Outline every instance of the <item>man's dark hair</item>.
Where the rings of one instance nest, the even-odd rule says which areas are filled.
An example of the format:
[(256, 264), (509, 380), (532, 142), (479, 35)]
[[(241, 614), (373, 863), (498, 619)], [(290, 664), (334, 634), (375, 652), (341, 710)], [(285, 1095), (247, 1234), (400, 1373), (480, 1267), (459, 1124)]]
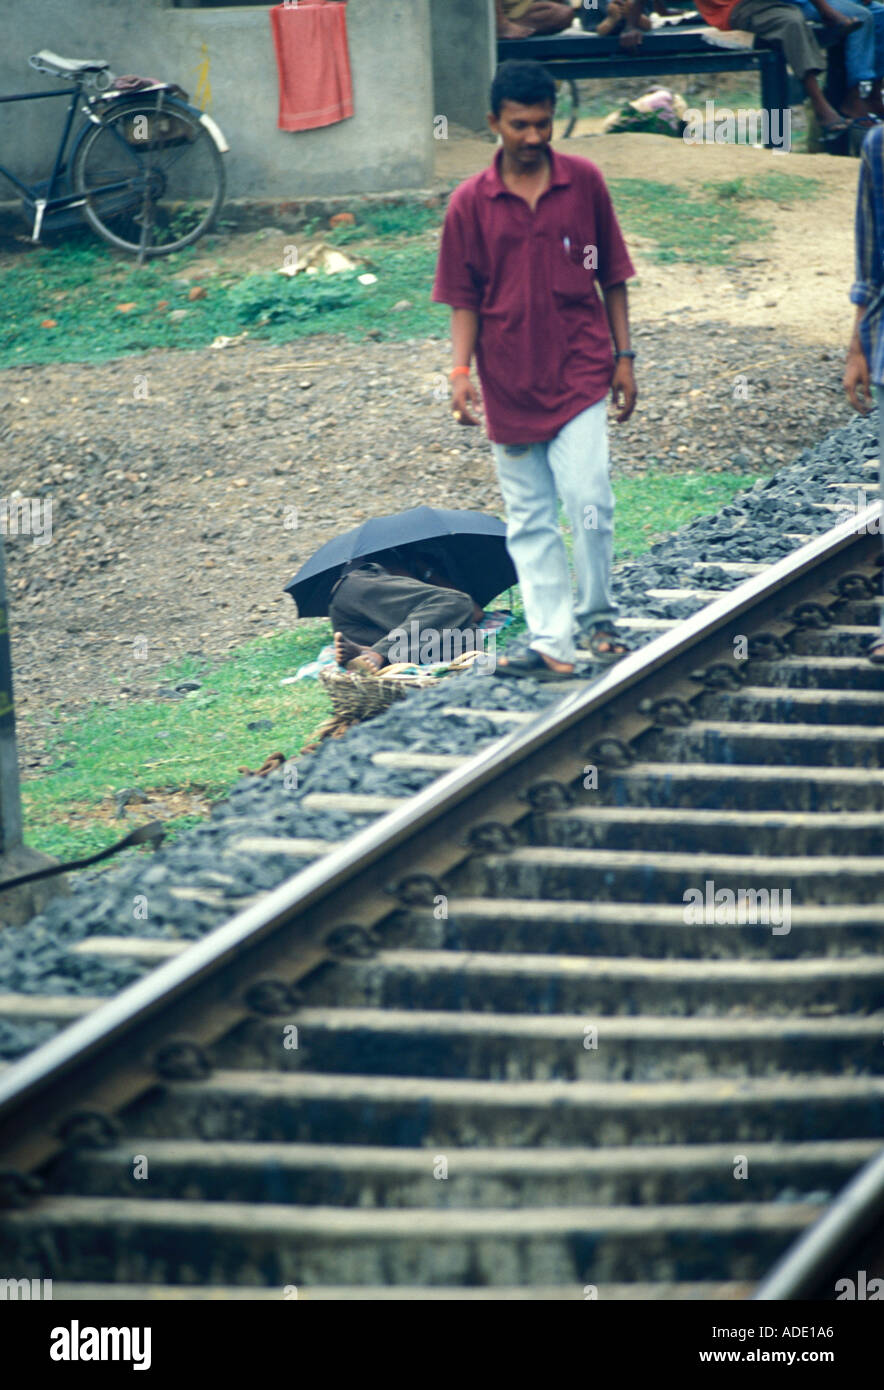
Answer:
[(532, 60), (512, 60), (502, 63), (497, 69), (491, 88), (491, 109), (495, 117), (499, 117), (505, 100), (528, 106), (550, 103), (554, 108), (556, 104), (556, 89), (554, 80), (547, 69), (540, 63)]

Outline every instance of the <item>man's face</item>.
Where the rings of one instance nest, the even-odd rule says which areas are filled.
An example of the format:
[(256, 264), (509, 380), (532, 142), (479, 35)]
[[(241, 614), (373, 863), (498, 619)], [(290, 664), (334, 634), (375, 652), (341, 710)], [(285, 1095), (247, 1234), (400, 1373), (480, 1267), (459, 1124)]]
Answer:
[(489, 124), (493, 132), (501, 137), (505, 152), (510, 160), (526, 173), (537, 171), (547, 157), (548, 149), (552, 137), (554, 108), (551, 103), (528, 106), (511, 101), (504, 101), (499, 117), (489, 116)]

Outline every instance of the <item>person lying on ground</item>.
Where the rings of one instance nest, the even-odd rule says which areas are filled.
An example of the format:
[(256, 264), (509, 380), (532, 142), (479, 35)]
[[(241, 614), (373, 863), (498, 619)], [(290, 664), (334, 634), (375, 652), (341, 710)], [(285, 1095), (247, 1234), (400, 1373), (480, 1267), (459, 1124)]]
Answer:
[[(452, 307), (452, 411), (459, 424), (475, 426), (478, 395), (470, 379), (470, 363), (475, 352), (489, 434), (507, 518), (507, 547), (518, 575), (530, 639), (524, 653), (497, 659), (496, 674), (552, 680), (574, 676), (578, 647), (603, 664), (620, 658), (630, 649), (612, 621), (617, 610), (611, 583), (614, 499), (609, 474), (606, 400), (610, 389), (621, 423), (630, 417), (637, 397), (629, 338), (626, 280), (635, 274), (601, 171), (585, 158), (560, 154), (550, 146), (557, 93), (552, 75), (537, 62), (505, 62), (492, 83), (489, 126), (502, 142), (489, 168), (467, 180), (453, 193), (446, 215), (432, 299)], [(558, 521), (557, 492), (571, 524), (578, 596), (575, 608), (565, 547)]]
[[(801, 82), (822, 129), (823, 141), (836, 139), (849, 129), (849, 121), (827, 101), (819, 84), (818, 75), (826, 66), (825, 56), (802, 11), (792, 0), (696, 0), (696, 6), (706, 23), (723, 31), (742, 30), (755, 33), (766, 41), (781, 46), (788, 65)], [(833, 6), (843, 7), (849, 0), (817, 0), (816, 11), (823, 20), (850, 33), (858, 27), (856, 19), (839, 13)]]
[(349, 670), (374, 673), (392, 662), (405, 661), (420, 663), (430, 652), (430, 661), (449, 661), (466, 650), (480, 650), (482, 638), (476, 628), (486, 615), (472, 597), (455, 586), (432, 552), (415, 552), (406, 557), (392, 549), (381, 556), (353, 561), (333, 588), (329, 614), (334, 631), (335, 656), (339, 665)]
[[(871, 407), (871, 383), (876, 396), (879, 449), (879, 484), (884, 492), (884, 172), (884, 126), (878, 126), (865, 138), (861, 152), (855, 222), (855, 280), (850, 291), (850, 300), (857, 306), (854, 328), (848, 350), (843, 384), (850, 404), (862, 414), (868, 414)], [(868, 660), (884, 665), (884, 617), (882, 613), (882, 622), (866, 653)], [(884, 544), (884, 524), (879, 524)]]
[(548, 34), (560, 32), (570, 27), (574, 19), (575, 11), (571, 3), (560, 3), (556, 0), (496, 0), (496, 12), (498, 37), (508, 39), (525, 38), (540, 34)]

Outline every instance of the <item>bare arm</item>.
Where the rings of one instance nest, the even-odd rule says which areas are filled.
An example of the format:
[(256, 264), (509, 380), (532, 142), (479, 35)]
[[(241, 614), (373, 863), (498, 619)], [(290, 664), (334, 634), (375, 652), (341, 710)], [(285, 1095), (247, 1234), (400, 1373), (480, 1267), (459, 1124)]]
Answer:
[[(456, 308), (452, 310), (451, 328), (453, 368), (469, 368), (473, 356), (478, 335), (479, 319), (475, 310)], [(471, 406), (478, 407), (479, 401), (478, 394), (467, 373), (461, 371), (452, 377), (451, 408), (458, 423), (476, 426), (479, 422), (472, 412)]]
[(470, 366), (478, 335), (478, 315), (473, 309), (452, 309), (451, 331), (453, 355), (453, 367)]
[[(603, 289), (605, 307), (615, 351), (628, 351), (630, 346), (627, 289), (624, 281)], [(618, 409), (617, 423), (625, 422), (632, 413), (638, 397), (631, 357), (617, 359), (611, 385), (613, 402)]]
[(871, 407), (871, 391), (869, 365), (860, 340), (859, 328), (866, 309), (866, 305), (858, 305), (853, 332), (848, 348), (843, 383), (850, 404), (862, 414), (869, 414)]
[(616, 351), (627, 351), (630, 347), (630, 336), (628, 318), (627, 286), (624, 281), (610, 286), (603, 291), (605, 307), (614, 346)]

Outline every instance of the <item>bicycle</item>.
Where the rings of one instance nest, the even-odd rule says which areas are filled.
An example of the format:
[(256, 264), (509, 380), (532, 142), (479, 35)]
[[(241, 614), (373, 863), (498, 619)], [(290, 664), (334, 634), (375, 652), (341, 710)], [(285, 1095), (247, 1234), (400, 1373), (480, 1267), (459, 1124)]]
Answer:
[[(144, 79), (144, 87), (116, 87), (107, 61), (67, 59), (45, 49), (28, 59), (32, 69), (73, 83), (59, 90), (0, 96), (0, 104), (68, 96), (72, 97), (50, 177), (31, 186), (0, 164), (0, 172), (22, 195), (26, 213), (33, 217), (32, 241), (39, 244), (44, 228), (69, 226), (82, 215), (94, 231), (113, 246), (137, 255), (139, 260), (170, 254), (194, 243), (210, 229), (224, 200), (225, 174), (222, 156), (229, 148), (213, 118), (189, 105), (178, 86)], [(65, 156), (78, 107), (87, 118), (75, 133), (69, 159)]]

